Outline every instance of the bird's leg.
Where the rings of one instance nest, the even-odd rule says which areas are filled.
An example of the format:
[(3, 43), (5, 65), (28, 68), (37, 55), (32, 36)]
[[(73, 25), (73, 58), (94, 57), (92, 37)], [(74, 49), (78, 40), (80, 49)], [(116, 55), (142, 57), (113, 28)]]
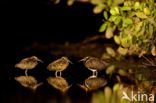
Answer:
[(25, 75), (28, 76), (27, 71), (28, 73), (28, 69), (25, 70)]
[(60, 70), (59, 72), (59, 76), (61, 77), (62, 76), (62, 72)]
[(55, 77), (58, 77), (58, 74), (57, 76), (58, 72), (59, 71), (55, 71)]
[[(57, 71), (56, 70), (55, 75), (57, 78), (59, 76), (59, 78), (62, 74), (62, 72), (60, 71)], [(59, 72), (59, 74), (58, 76), (58, 72)]]
[(93, 76), (97, 77), (98, 73), (95, 69), (93, 72)]

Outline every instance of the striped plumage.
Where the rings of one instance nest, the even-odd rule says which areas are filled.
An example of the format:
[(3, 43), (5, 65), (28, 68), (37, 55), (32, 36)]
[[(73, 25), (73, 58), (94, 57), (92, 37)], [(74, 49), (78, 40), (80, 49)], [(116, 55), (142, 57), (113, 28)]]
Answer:
[(15, 77), (15, 80), (18, 82), (23, 86), (27, 88), (29, 88), (33, 90), (36, 90), (37, 88), (38, 87), (44, 83), (38, 83), (38, 81), (36, 80), (37, 79), (32, 76), (17, 76), (19, 77)]
[(29, 69), (33, 69), (38, 65), (38, 61), (42, 62), (43, 61), (38, 58), (39, 57), (34, 56), (33, 56), (26, 58), (22, 59), (19, 63), (15, 64), (15, 68), (17, 68), (25, 70), (25, 74), (27, 75), (27, 70)]
[(71, 62), (68, 58), (63, 56), (62, 58), (61, 56), (61, 58), (54, 61), (50, 63), (47, 67), (48, 70), (51, 71), (56, 71), (55, 73), (56, 77), (57, 75), (58, 77), (57, 72), (60, 72), (60, 76), (61, 76), (61, 72), (67, 68), (70, 62), (71, 64)]
[(98, 58), (92, 57), (86, 57), (80, 61), (83, 61), (83, 63), (85, 66), (87, 68), (92, 71), (94, 76), (97, 76), (97, 72), (105, 69), (106, 67), (106, 63), (102, 60)]
[(99, 88), (103, 87), (107, 84), (107, 80), (104, 78), (91, 76), (86, 79), (85, 80), (83, 84), (81, 85), (82, 84), (78, 84), (80, 87), (81, 88), (87, 92), (99, 89)]
[(59, 90), (63, 93), (64, 93), (72, 86), (70, 85), (69, 85), (67, 81), (62, 77), (48, 77), (47, 80), (48, 83), (55, 88)]

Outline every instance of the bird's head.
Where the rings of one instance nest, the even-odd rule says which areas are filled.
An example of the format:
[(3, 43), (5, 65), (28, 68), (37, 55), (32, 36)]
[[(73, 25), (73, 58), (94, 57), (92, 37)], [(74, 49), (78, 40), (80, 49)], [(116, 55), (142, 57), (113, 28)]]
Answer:
[(32, 56), (31, 59), (38, 61), (42, 63), (43, 63), (43, 61), (37, 57), (36, 56)]
[(74, 64), (67, 58), (69, 57), (64, 56), (60, 59), (62, 59), (69, 62), (69, 63)]

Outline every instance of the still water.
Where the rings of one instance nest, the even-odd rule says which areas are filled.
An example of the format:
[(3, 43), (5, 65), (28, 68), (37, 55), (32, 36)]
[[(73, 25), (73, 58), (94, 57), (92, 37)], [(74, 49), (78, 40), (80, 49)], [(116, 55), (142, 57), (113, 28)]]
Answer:
[[(25, 76), (25, 71), (14, 67), (15, 63), (10, 63), (5, 65), (6, 70), (3, 70), (2, 74), (1, 83), (1, 103), (104, 103), (129, 103), (131, 101), (121, 102), (121, 97), (123, 96), (122, 91), (129, 93), (134, 89), (134, 93), (140, 92), (141, 93), (146, 93), (150, 94), (151, 93), (155, 95), (156, 91), (156, 84), (155, 80), (156, 78), (155, 74), (156, 72), (155, 67), (150, 67), (142, 65), (143, 60), (137, 61), (133, 60), (125, 61), (106, 61), (111, 64), (116, 65), (116, 70), (111, 74), (107, 74), (106, 70), (99, 71), (97, 77), (92, 77), (92, 71), (86, 68), (82, 62), (77, 62), (83, 58), (71, 57), (68, 58), (74, 63), (69, 65), (67, 69), (63, 71), (61, 77), (55, 77), (55, 72), (51, 71), (51, 72), (47, 70), (47, 65), (61, 56), (56, 57), (52, 55), (46, 54), (47, 55), (38, 53), (39, 57), (45, 62), (39, 64), (33, 69), (28, 71), (28, 75), (33, 78), (39, 83), (43, 83), (34, 90), (28, 87), (26, 87), (16, 80), (15, 78), (22, 76)], [(25, 57), (27, 57), (23, 55), (16, 58), (16, 63)], [(125, 69), (128, 74), (122, 73), (119, 68)], [(22, 82), (30, 86), (31, 82)], [(121, 73), (120, 75), (119, 70)]]

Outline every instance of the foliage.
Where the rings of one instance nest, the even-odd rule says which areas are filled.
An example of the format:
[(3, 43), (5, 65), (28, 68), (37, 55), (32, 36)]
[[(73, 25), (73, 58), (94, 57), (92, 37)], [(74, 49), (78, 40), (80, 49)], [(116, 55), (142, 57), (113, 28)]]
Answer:
[[(155, 40), (156, 32), (156, 3), (154, 3), (154, 0), (145, 0), (141, 2), (134, 0), (133, 1), (128, 0), (126, 1), (119, 5), (113, 5), (109, 6), (105, 11), (104, 9), (103, 15), (105, 20), (99, 30), (101, 32), (105, 32), (105, 37), (108, 39), (113, 38), (115, 43), (119, 45), (118, 52), (123, 55), (124, 54), (130, 54), (128, 55), (134, 54), (138, 54), (141, 56), (150, 52), (151, 52), (152, 55), (155, 56), (156, 48), (155, 50), (156, 38)], [(113, 36), (112, 34), (113, 31)]]
[[(95, 14), (102, 13), (103, 13), (104, 21), (99, 30), (99, 32), (101, 32), (105, 33), (105, 37), (108, 39), (112, 39), (113, 37), (114, 42), (120, 46), (117, 50), (118, 53), (122, 55), (133, 55), (135, 54), (140, 56), (151, 53), (154, 56), (156, 56), (156, 47), (155, 49), (156, 41), (156, 4), (154, 0), (67, 0), (67, 5), (72, 5), (75, 1), (84, 3), (88, 2), (94, 5), (93, 11)], [(52, 0), (55, 1), (61, 1), (59, 0)]]

